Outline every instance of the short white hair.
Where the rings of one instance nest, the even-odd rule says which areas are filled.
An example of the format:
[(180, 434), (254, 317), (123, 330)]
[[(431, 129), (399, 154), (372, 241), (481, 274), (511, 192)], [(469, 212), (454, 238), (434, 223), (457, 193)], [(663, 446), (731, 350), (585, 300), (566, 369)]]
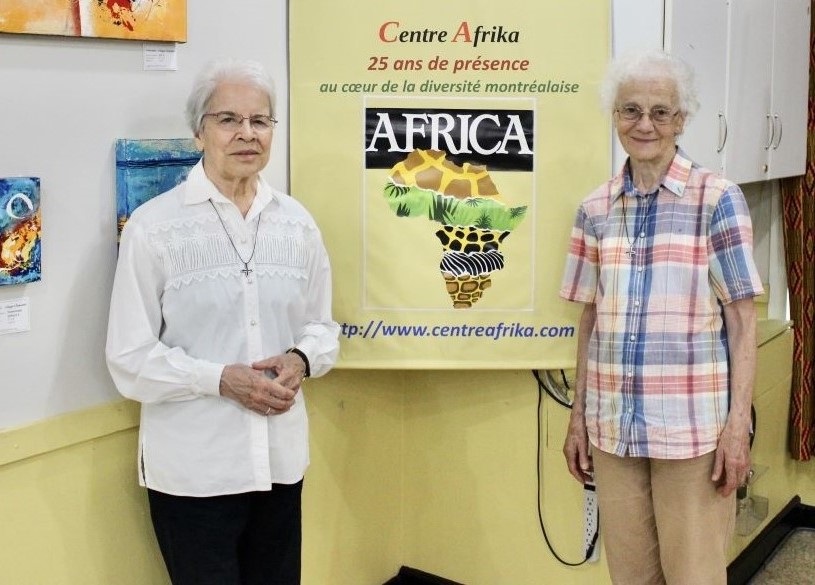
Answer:
[(695, 114), (699, 106), (696, 89), (694, 83), (694, 73), (692, 68), (681, 59), (662, 51), (653, 50), (644, 52), (628, 54), (615, 59), (608, 67), (601, 87), (600, 96), (603, 107), (606, 111), (613, 112), (616, 106), (620, 85), (632, 81), (659, 79), (666, 79), (672, 81), (675, 85), (678, 97), (678, 108), (687, 120)]
[(202, 128), (203, 117), (207, 110), (212, 96), (219, 85), (226, 82), (236, 82), (243, 83), (256, 88), (266, 93), (269, 99), (270, 114), (274, 119), (276, 99), (273, 79), (258, 61), (244, 60), (224, 59), (210, 62), (199, 72), (195, 79), (186, 104), (186, 120), (194, 135), (198, 136)]

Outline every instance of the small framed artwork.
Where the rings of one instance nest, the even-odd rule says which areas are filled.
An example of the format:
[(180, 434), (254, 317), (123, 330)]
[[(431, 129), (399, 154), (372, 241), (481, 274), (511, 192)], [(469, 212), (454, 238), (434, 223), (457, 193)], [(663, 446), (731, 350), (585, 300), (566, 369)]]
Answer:
[(41, 242), (40, 179), (35, 177), (10, 177), (0, 179), (0, 286), (28, 283), (41, 280)]
[(202, 155), (195, 145), (194, 138), (186, 139), (120, 139), (116, 141), (116, 177), (118, 228), (119, 235), (131, 213), (144, 202), (172, 188), (185, 180), (191, 168), (198, 162)]

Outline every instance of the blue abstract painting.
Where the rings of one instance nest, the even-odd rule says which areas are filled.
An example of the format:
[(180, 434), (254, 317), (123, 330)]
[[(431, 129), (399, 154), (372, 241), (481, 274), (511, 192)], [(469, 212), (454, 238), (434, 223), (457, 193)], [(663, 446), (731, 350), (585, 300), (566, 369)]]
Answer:
[(133, 211), (144, 202), (172, 188), (185, 180), (191, 168), (198, 162), (202, 155), (201, 151), (197, 150), (193, 138), (187, 139), (120, 139), (116, 141), (116, 176), (118, 228), (119, 234)]
[(41, 242), (40, 179), (35, 177), (10, 177), (0, 179), (0, 285), (12, 285), (32, 282), (41, 280)]

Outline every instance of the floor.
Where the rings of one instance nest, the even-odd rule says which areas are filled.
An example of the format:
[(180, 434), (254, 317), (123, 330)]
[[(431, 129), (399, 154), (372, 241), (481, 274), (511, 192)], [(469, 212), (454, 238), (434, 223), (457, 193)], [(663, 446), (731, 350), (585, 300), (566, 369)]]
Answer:
[(807, 528), (797, 528), (791, 532), (768, 559), (763, 567), (749, 583), (749, 585), (815, 585), (815, 529)]

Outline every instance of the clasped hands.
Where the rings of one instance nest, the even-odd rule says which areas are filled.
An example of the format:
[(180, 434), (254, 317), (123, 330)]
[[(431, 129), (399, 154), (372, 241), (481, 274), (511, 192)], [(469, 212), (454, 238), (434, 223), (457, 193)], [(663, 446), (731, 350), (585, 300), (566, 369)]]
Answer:
[(248, 409), (262, 415), (269, 415), (285, 413), (292, 407), (305, 375), (305, 363), (296, 353), (286, 353), (255, 362), (250, 365), (240, 364), (229, 364), (223, 370), (220, 383), (220, 394), (239, 403)]

